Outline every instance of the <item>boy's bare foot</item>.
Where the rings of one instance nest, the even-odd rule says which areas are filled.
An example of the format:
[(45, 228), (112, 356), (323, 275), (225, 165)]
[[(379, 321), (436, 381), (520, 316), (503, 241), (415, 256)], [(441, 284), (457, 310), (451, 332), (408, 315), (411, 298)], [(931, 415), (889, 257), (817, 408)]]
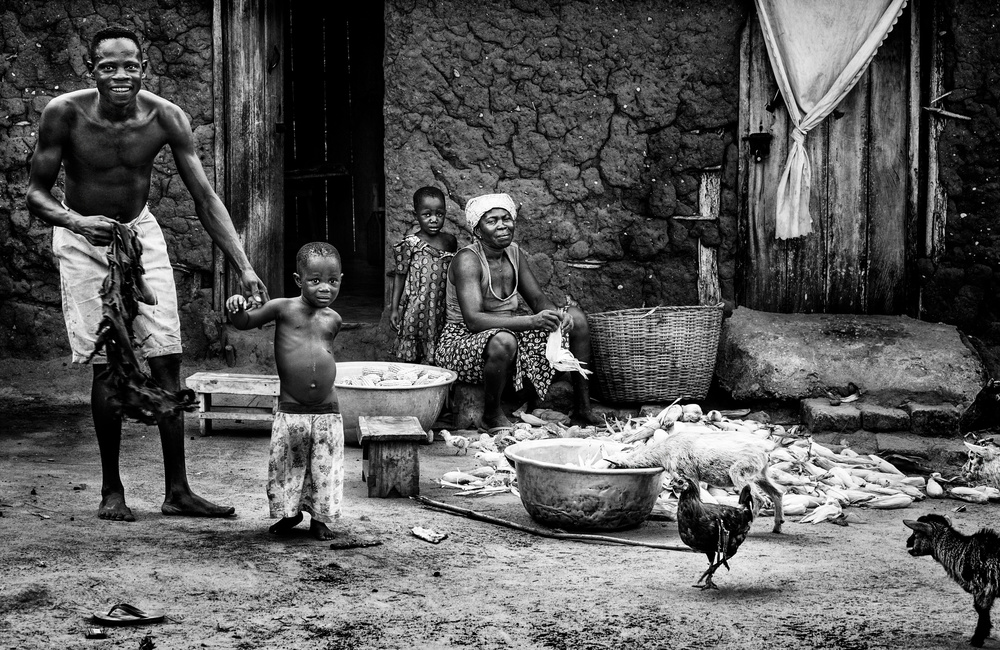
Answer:
[(230, 506), (220, 506), (192, 493), (187, 493), (169, 497), (162, 504), (161, 511), (164, 515), (173, 516), (206, 517), (229, 517), (235, 515), (235, 508)]
[(119, 492), (113, 492), (104, 496), (99, 507), (98, 516), (101, 519), (119, 521), (133, 522), (136, 520), (134, 515), (130, 508), (126, 505), (124, 494)]
[(277, 535), (283, 535), (287, 534), (297, 525), (302, 521), (303, 516), (300, 512), (293, 517), (286, 517), (269, 527), (269, 533)]
[(327, 526), (325, 523), (312, 519), (310, 523), (310, 533), (318, 540), (323, 541), (333, 539), (336, 535)]

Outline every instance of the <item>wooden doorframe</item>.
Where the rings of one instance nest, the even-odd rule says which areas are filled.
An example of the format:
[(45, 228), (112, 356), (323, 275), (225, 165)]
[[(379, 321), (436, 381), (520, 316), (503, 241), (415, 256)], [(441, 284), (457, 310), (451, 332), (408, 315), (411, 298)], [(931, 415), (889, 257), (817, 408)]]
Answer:
[[(938, 175), (937, 143), (941, 128), (939, 117), (923, 109), (941, 95), (942, 57), (936, 32), (941, 10), (933, 0), (910, 0), (910, 47), (909, 58), (907, 158), (906, 180), (909, 198), (906, 209), (905, 265), (907, 270), (905, 312), (916, 317), (921, 313), (921, 288), (913, 268), (921, 256), (936, 261), (942, 254), (944, 243), (947, 198), (942, 189)], [(747, 146), (741, 139), (751, 131), (747, 101), (749, 97), (749, 43), (753, 13), (742, 33), (740, 50), (739, 127), (740, 149), (738, 179), (739, 208), (738, 223), (739, 246), (753, 245), (748, 231), (749, 173)], [(746, 264), (737, 264), (738, 272), (747, 273)], [(738, 277), (738, 286), (745, 280)]]
[[(283, 235), (284, 165), (282, 123), (282, 38), (280, 2), (273, 0), (213, 0), (213, 20), (212, 27), (213, 57), (214, 181), (215, 189), (229, 210), (235, 227), (253, 268), (275, 298), (283, 295)], [(221, 312), (226, 298), (239, 288), (238, 278), (218, 248), (213, 245), (213, 308)], [(244, 120), (235, 126), (229, 117), (238, 108)], [(240, 84), (228, 83), (230, 75), (239, 77)], [(240, 138), (231, 132), (233, 128), (241, 128)]]

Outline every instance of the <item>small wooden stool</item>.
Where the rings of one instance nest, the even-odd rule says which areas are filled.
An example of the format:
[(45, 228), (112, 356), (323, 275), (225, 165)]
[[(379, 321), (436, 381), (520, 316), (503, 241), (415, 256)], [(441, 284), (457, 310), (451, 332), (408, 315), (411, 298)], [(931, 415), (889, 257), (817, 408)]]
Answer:
[(360, 416), (358, 420), (360, 442), (363, 448), (363, 458), (367, 458), (367, 466), (362, 469), (368, 487), (368, 496), (383, 498), (415, 496), (419, 494), (419, 445), (428, 439), (416, 416)]

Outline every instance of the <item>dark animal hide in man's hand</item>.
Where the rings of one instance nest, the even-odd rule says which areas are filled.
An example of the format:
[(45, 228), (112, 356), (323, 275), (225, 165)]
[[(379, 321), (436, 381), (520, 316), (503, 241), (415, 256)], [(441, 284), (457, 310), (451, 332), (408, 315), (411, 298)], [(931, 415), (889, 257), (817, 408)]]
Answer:
[(123, 415), (147, 424), (153, 424), (164, 417), (183, 411), (195, 410), (196, 394), (188, 388), (173, 393), (161, 387), (141, 369), (134, 347), (133, 321), (138, 313), (138, 302), (155, 303), (155, 297), (144, 281), (141, 260), (142, 246), (135, 233), (122, 223), (115, 227), (114, 239), (108, 249), (109, 272), (102, 285), (102, 319), (99, 325), (94, 352), (87, 358), (88, 362), (103, 348), (107, 357), (107, 366), (99, 378), (112, 388), (111, 406)]

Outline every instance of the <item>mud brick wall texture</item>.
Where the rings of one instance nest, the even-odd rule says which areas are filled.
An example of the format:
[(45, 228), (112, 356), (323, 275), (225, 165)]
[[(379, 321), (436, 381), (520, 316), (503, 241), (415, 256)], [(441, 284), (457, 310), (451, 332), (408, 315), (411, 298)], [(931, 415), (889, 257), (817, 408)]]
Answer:
[[(212, 0), (132, 0), (125, 2), (47, 0), (0, 0), (0, 242), (0, 356), (35, 358), (68, 355), (68, 342), (61, 312), (58, 270), (51, 254), (51, 226), (29, 216), (25, 203), (30, 156), (36, 143), (40, 112), (51, 98), (65, 92), (93, 86), (84, 63), (91, 35), (107, 25), (122, 24), (139, 32), (149, 62), (145, 87), (174, 101), (185, 110), (191, 121), (200, 156), (211, 181), (213, 177)], [(203, 322), (211, 306), (212, 243), (196, 218), (193, 202), (176, 170), (167, 147), (155, 161), (149, 205), (161, 222), (175, 269), (186, 353), (203, 355), (208, 343)], [(56, 197), (61, 197), (62, 178), (56, 183)]]
[[(484, 192), (506, 191), (522, 204), (518, 239), (527, 250), (539, 278), (555, 298), (571, 293), (588, 311), (696, 302), (697, 241), (717, 248), (723, 297), (733, 298), (734, 253), (738, 250), (736, 181), (738, 145), (739, 36), (753, 3), (748, 0), (385, 0), (385, 164), (388, 243), (412, 227), (411, 196), (417, 186), (435, 184), (448, 194), (449, 231), (470, 242), (461, 209), (467, 199)], [(91, 85), (83, 63), (89, 36), (105, 25), (124, 22), (142, 34), (151, 64), (146, 87), (177, 102), (190, 116), (204, 166), (213, 175), (212, 0), (0, 0), (0, 356), (37, 358), (68, 353), (60, 308), (58, 273), (50, 253), (51, 227), (28, 216), (23, 199), (40, 112), (51, 96)], [(1000, 205), (1000, 125), (998, 115), (1000, 6), (975, 0), (943, 0), (940, 36), (945, 59), (944, 89), (954, 91), (937, 105), (973, 119), (947, 121), (940, 143), (941, 180), (949, 198), (945, 255), (936, 263), (920, 259), (915, 269), (924, 290), (923, 318), (950, 323), (1000, 342), (1000, 241), (996, 206)], [(187, 353), (203, 355), (211, 343), (211, 245), (195, 217), (193, 204), (166, 150), (155, 164), (150, 205), (162, 222), (175, 263)], [(676, 220), (699, 212), (698, 193), (701, 171), (719, 167), (723, 178), (719, 222)], [(573, 266), (584, 260), (602, 263), (596, 270)]]
[(952, 0), (942, 3), (943, 24), (939, 32), (944, 55), (943, 90), (953, 92), (936, 105), (949, 111), (970, 117), (968, 121), (947, 118), (939, 143), (940, 179), (948, 198), (945, 254), (936, 265), (925, 258), (917, 266), (924, 289), (924, 319), (954, 324), (967, 331), (1000, 345), (1000, 168), (1000, 9), (999, 4)]
[[(738, 116), (739, 37), (749, 4), (731, 0), (672, 2), (649, 0), (438, 2), (431, 0), (392, 0), (386, 4), (386, 169), (388, 241), (395, 241), (413, 221), (410, 215), (412, 191), (423, 185), (438, 185), (448, 197), (449, 228), (464, 242), (471, 241), (461, 209), (469, 198), (487, 192), (508, 192), (521, 206), (516, 239), (527, 251), (540, 282), (557, 302), (568, 292), (591, 312), (648, 305), (697, 304), (697, 241), (720, 248), (720, 273), (725, 294), (731, 297), (735, 232), (736, 127)], [(725, 173), (720, 223), (675, 220), (673, 216), (697, 214), (701, 170), (722, 165)], [(579, 269), (571, 264), (594, 259), (604, 264), (598, 269)]]

